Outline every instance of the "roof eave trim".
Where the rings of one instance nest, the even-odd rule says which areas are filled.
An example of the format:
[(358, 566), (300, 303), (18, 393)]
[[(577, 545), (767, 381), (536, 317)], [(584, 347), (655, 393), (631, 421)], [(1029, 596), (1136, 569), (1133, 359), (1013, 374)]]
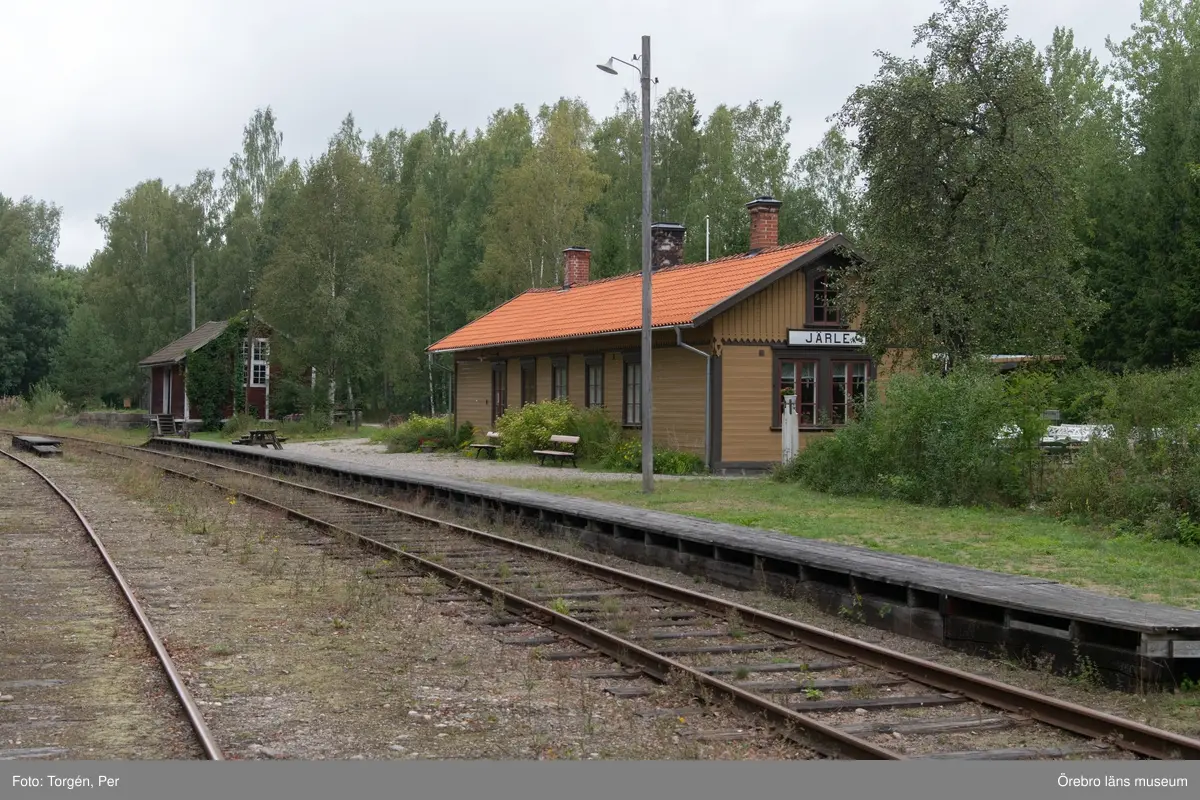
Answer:
[[(455, 348), (436, 349), (432, 346), (426, 348), (426, 352), (439, 354), (464, 352), (514, 346), (587, 339), (593, 339), (639, 332), (642, 327), (638, 327), (613, 330), (599, 333), (554, 337), (503, 341)], [(695, 322), (684, 321), (676, 323), (666, 323), (651, 327), (651, 331), (658, 331), (671, 330), (678, 327), (683, 328), (690, 328), (695, 327)]]
[(840, 247), (853, 248), (842, 234), (835, 234), (823, 243), (790, 261), (698, 314), (692, 321), (693, 326), (703, 325), (725, 311), (749, 297), (763, 290), (785, 276), (836, 250)]

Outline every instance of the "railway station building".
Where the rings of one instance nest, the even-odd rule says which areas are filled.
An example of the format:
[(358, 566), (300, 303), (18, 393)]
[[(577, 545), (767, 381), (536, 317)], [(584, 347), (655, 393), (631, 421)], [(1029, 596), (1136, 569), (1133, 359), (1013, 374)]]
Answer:
[[(656, 446), (695, 452), (716, 472), (758, 472), (782, 460), (781, 420), (785, 394), (795, 394), (801, 445), (846, 423), (871, 384), (887, 376), (864, 350), (862, 337), (839, 316), (829, 273), (856, 256), (850, 242), (839, 233), (797, 243), (778, 243), (779, 200), (762, 196), (747, 203), (750, 251), (698, 263), (682, 264), (684, 226), (663, 222), (652, 226), (653, 425)], [(590, 251), (582, 246), (565, 249), (562, 286), (530, 289), (429, 346), (428, 352), (454, 354), (456, 423), (488, 428), (509, 406), (564, 397), (580, 408), (601, 407), (630, 433), (641, 427), (642, 272), (590, 280)]]

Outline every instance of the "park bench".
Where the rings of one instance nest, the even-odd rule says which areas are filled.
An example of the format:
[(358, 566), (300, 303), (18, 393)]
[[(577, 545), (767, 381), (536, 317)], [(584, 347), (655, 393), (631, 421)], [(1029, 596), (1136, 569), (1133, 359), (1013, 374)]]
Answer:
[(567, 459), (571, 460), (573, 466), (577, 466), (575, 449), (581, 438), (577, 436), (553, 435), (550, 439), (551, 444), (570, 445), (571, 449), (555, 450), (533, 450), (534, 454), (539, 457), (539, 462), (544, 466), (546, 458), (550, 458), (560, 464), (564, 463)]
[(240, 438), (231, 442), (233, 445), (258, 445), (263, 447), (272, 446), (276, 449), (282, 449), (282, 444), (287, 441), (287, 437), (279, 437), (275, 429), (256, 429), (249, 431)]
[(499, 446), (498, 442), (500, 438), (500, 433), (489, 431), (486, 435), (489, 441), (485, 443), (476, 443), (469, 445), (476, 450), (476, 459), (481, 452), (486, 452), (489, 458), (494, 458)]

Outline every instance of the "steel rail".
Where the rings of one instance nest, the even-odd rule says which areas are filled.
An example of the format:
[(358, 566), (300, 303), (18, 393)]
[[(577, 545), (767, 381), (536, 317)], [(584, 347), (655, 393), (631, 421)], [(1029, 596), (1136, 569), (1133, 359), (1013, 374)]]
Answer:
[[(586, 623), (462, 573), (357, 532), (238, 488), (159, 465), (150, 465), (156, 469), (214, 487), (264, 506), (277, 509), (290, 516), (348, 536), (367, 548), (392, 556), (398, 556), (425, 572), (435, 574), (453, 587), (470, 586), (492, 601), (500, 597), (506, 609), (537, 625), (562, 634), (623, 664), (635, 666), (654, 679), (665, 682), (677, 674), (730, 699), (742, 710), (761, 716), (773, 724), (776, 733), (827, 756), (847, 756), (860, 759), (905, 760), (904, 756), (877, 746), (802, 714)], [(341, 501), (365, 505), (386, 513), (404, 517), (408, 512), (355, 498), (257, 474), (200, 461), (207, 466), (215, 466)], [(134, 462), (149, 464), (139, 459), (125, 457)]]
[(1155, 759), (1200, 759), (1200, 741), (1103, 712), (898, 652), (754, 608), (544, 548), (419, 513), (222, 464), (173, 453), (145, 451), (221, 469), (249, 477), (269, 480), (298, 490), (319, 493), (380, 510), (399, 513), (427, 524), (462, 533), (483, 541), (567, 564), (574, 569), (665, 600), (701, 608), (722, 615), (735, 611), (745, 623), (771, 634), (903, 676), (928, 686), (954, 693), (1002, 710), (1023, 715), (1064, 730), (1111, 743), (1119, 748)]
[(47, 476), (31, 464), (13, 454), (0, 450), (1, 454), (21, 465), (39, 477), (71, 510), (87, 533), (90, 540), (104, 561), (110, 574), (119, 586), (130, 608), (136, 617), (190, 722), (194, 732), (209, 760), (222, 761), (224, 757), (167, 650), (133, 592), (92, 526), (72, 499)]
[(1121, 749), (1154, 759), (1200, 759), (1200, 740), (1156, 728), (1127, 719), (895, 651), (774, 614), (551, 550), (403, 509), (185, 455), (69, 437), (91, 446), (104, 445), (195, 463), (305, 491), (324, 494), (393, 513), (398, 513), (431, 525), (456, 531), (488, 542), (555, 560), (587, 573), (664, 600), (686, 604), (720, 614), (735, 612), (747, 623), (771, 634), (910, 678), (931, 687), (959, 694), (972, 700), (1091, 738), (1105, 741)]

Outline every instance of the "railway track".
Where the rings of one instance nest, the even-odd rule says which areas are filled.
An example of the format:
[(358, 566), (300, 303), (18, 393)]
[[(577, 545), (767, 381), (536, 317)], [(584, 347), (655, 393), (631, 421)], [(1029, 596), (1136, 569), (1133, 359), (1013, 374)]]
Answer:
[[(170, 656), (132, 590), (87, 519), (69, 497), (33, 464), (0, 448), (0, 572), (5, 602), (0, 605), (0, 640), (0, 759), (111, 758), (224, 758)], [(165, 696), (147, 697), (147, 688), (162, 679), (171, 688)], [(173, 714), (176, 725), (163, 725), (162, 713)], [(153, 656), (149, 657), (137, 646), (139, 637)], [(180, 727), (179, 710), (187, 722)]]
[(649, 696), (657, 683), (682, 681), (699, 699), (730, 702), (751, 718), (742, 728), (704, 729), (704, 705), (660, 709), (654, 713), (680, 721), (682, 734), (704, 739), (736, 739), (771, 731), (829, 757), (897, 760), (907, 758), (1002, 760), (1027, 759), (1200, 758), (1199, 741), (875, 646), (795, 621), (554, 551), (408, 511), (365, 496), (330, 490), (328, 481), (312, 474), (283, 479), (218, 461), (78, 440), (97, 452), (141, 462), (277, 509), (439, 579), (457, 590), (443, 601), (478, 608), (480, 596), (489, 604), (476, 622), (494, 629), (513, 645), (548, 649), (540, 657), (571, 661), (587, 652), (562, 648), (568, 640), (617, 661), (623, 668), (588, 673), (615, 696)]

